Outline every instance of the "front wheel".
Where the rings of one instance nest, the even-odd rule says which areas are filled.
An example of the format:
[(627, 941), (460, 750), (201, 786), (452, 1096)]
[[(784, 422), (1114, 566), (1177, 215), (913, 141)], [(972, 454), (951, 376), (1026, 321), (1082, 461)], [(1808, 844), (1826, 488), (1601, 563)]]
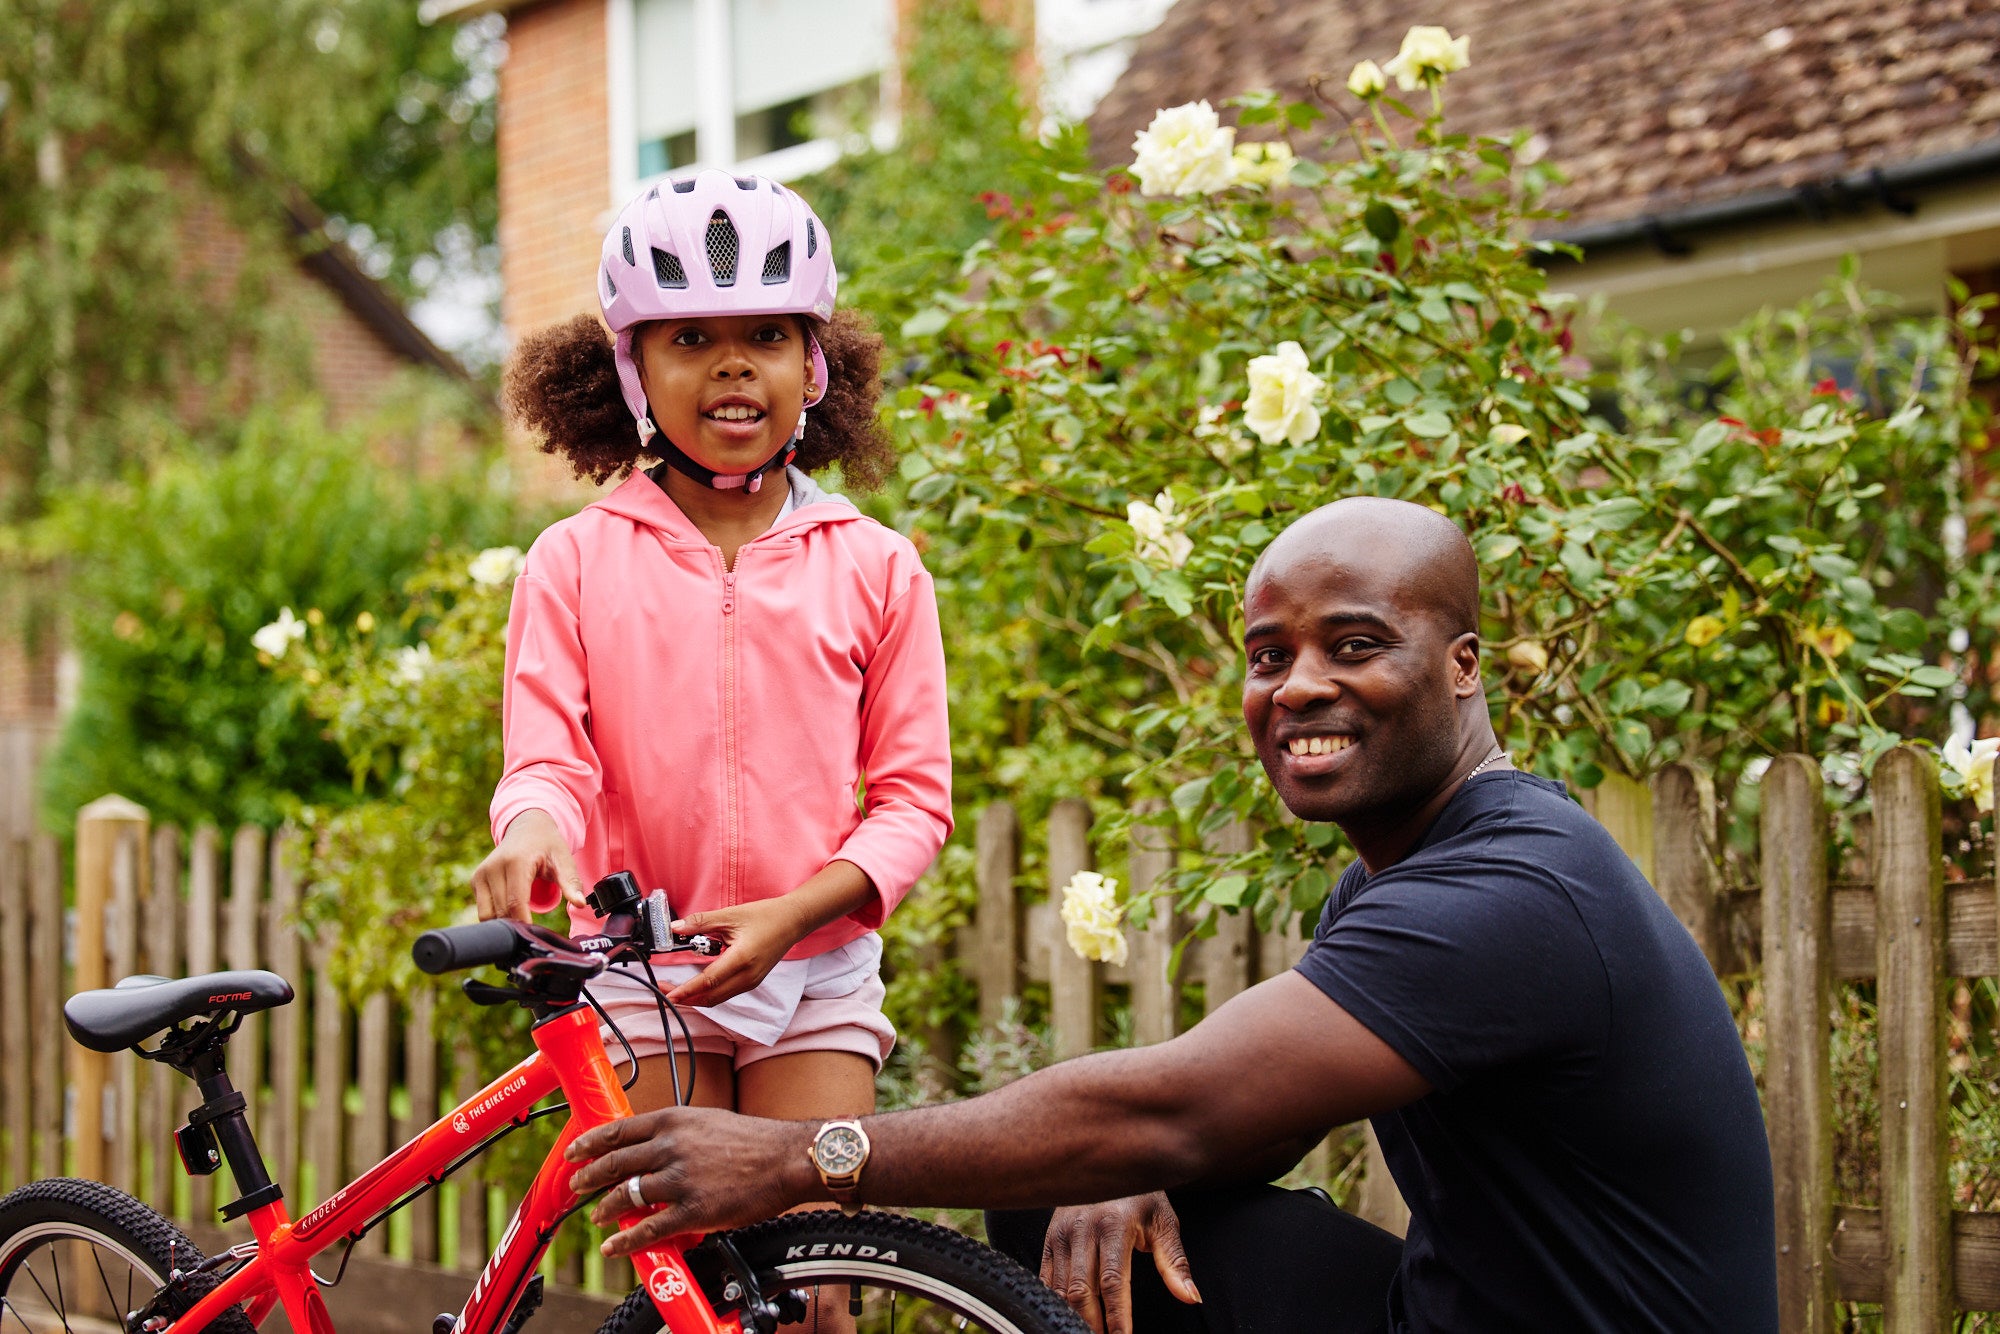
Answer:
[[(24, 1185), (0, 1199), (0, 1327), (13, 1328), (3, 1317), (12, 1315), (32, 1334), (60, 1330), (68, 1334), (103, 1334), (108, 1320), (114, 1328), (128, 1328), (130, 1316), (151, 1306), (154, 1314), (179, 1316), (219, 1280), (212, 1274), (197, 1275), (178, 1292), (160, 1294), (174, 1270), (191, 1271), (203, 1261), (203, 1255), (174, 1225), (129, 1195), (97, 1182), (77, 1179), (49, 1179)], [(255, 1334), (242, 1310), (232, 1308), (208, 1326), (208, 1334)]]
[[(1057, 1295), (1011, 1260), (961, 1234), (906, 1216), (868, 1211), (851, 1217), (834, 1210), (788, 1215), (727, 1234), (770, 1296), (773, 1290), (803, 1290), (807, 1303), (807, 1320), (785, 1330), (839, 1330), (848, 1319), (858, 1334), (915, 1334), (920, 1331), (974, 1329), (996, 1334), (1082, 1334), (1086, 1327)], [(603, 1325), (597, 1334), (658, 1334), (662, 1317), (644, 1290), (638, 1288)], [(722, 1305), (721, 1293), (708, 1292), (711, 1304)]]

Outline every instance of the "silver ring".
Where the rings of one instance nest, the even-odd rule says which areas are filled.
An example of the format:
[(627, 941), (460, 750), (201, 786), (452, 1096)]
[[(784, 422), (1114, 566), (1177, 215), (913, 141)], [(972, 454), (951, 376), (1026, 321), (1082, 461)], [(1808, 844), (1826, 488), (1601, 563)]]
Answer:
[(634, 1175), (623, 1184), (631, 1208), (635, 1210), (646, 1207), (646, 1202), (643, 1197), (641, 1189), (642, 1176)]

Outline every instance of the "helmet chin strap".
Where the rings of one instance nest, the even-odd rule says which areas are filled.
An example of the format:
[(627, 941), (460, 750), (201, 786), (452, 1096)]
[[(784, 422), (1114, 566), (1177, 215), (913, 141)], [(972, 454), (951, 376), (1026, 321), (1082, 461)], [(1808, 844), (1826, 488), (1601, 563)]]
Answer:
[(711, 489), (722, 490), (742, 489), (751, 494), (760, 492), (765, 473), (789, 467), (796, 455), (806, 427), (803, 410), (793, 436), (787, 443), (755, 469), (741, 474), (720, 474), (696, 462), (661, 432), (649, 413), (638, 424), (642, 446), (657, 454), (674, 470)]

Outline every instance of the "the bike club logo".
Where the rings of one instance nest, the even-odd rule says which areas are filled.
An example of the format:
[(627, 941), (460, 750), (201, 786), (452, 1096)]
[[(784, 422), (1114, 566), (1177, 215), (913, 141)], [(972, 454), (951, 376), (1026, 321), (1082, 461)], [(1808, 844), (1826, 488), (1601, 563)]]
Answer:
[(462, 1109), (453, 1115), (451, 1122), (453, 1130), (460, 1135), (470, 1134), (475, 1123), (485, 1114), (525, 1087), (528, 1077), (524, 1074), (504, 1084), (493, 1093), (474, 1104)]
[(470, 1121), (465, 1113), (461, 1112), (454, 1115), (451, 1123), (454, 1131), (462, 1135), (470, 1132)]
[(687, 1294), (689, 1284), (678, 1269), (669, 1265), (663, 1265), (654, 1272), (648, 1281), (648, 1291), (656, 1302), (672, 1302)]

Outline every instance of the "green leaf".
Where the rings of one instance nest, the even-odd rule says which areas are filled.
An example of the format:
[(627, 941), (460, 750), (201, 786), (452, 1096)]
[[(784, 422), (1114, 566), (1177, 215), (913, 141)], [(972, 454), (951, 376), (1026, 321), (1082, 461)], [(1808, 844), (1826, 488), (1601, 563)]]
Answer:
[(1426, 438), (1439, 438), (1449, 434), (1455, 428), (1451, 418), (1442, 412), (1426, 411), (1405, 416), (1403, 420), (1404, 427), (1413, 435)]
[(1171, 795), (1170, 800), (1173, 807), (1184, 816), (1190, 815), (1202, 804), (1211, 781), (1211, 778), (1203, 777), (1183, 783), (1176, 787)]
[(950, 492), (956, 483), (954, 477), (948, 473), (932, 473), (913, 484), (908, 493), (911, 501), (920, 504), (927, 504), (941, 498)]
[(1380, 199), (1372, 199), (1365, 207), (1363, 217), (1364, 225), (1369, 233), (1385, 245), (1392, 244), (1400, 233), (1402, 226), (1400, 217), (1392, 206)]
[(1249, 882), (1244, 875), (1225, 875), (1210, 884), (1203, 896), (1205, 901), (1218, 907), (1231, 908), (1239, 906)]
[(900, 327), (902, 337), (913, 340), (934, 336), (946, 328), (950, 321), (950, 313), (942, 308), (930, 307), (905, 320)]
[(1522, 542), (1519, 537), (1508, 533), (1488, 533), (1480, 539), (1477, 546), (1479, 560), (1482, 565), (1497, 564), (1522, 548)]
[(1014, 398), (1011, 392), (1004, 390), (993, 395), (988, 401), (985, 415), (989, 423), (998, 422), (1010, 413), (1014, 406)]

